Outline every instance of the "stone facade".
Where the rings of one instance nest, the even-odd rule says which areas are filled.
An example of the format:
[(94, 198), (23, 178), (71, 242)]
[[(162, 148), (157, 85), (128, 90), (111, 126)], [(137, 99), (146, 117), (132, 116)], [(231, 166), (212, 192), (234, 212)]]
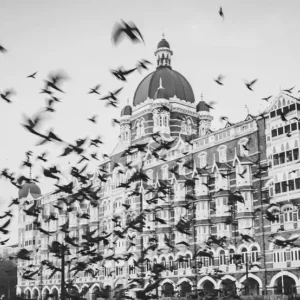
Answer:
[[(300, 248), (278, 249), (269, 239), (280, 227), (284, 237), (299, 232), (300, 215), (294, 201), (300, 200), (300, 187), (296, 178), (300, 178), (297, 151), (292, 149), (299, 149), (299, 121), (291, 129), (291, 137), (281, 134), (272, 137), (272, 130), (283, 126), (277, 116), (271, 117), (272, 111), (279, 109), (279, 102), (297, 107), (291, 113), (292, 117), (300, 117), (300, 101), (281, 92), (262, 116), (248, 115), (242, 122), (229, 124), (213, 133), (210, 128), (212, 117), (208, 109), (198, 111), (196, 104), (174, 97), (167, 99), (147, 99), (132, 108), (132, 115), (121, 116), (121, 124), (126, 124), (127, 135), (122, 135), (111, 155), (90, 177), (90, 181), (96, 188), (101, 186), (97, 207), (92, 207), (88, 200), (74, 204), (75, 211), (68, 214), (53, 207), (61, 194), (22, 198), (30, 203), (37, 201), (44, 208), (40, 218), (44, 229), (58, 231), (50, 236), (43, 235), (32, 226), (33, 219), (24, 214), (22, 204), (19, 210), (19, 228), (28, 228), (19, 239), (19, 247), (39, 248), (30, 262), (19, 262), (20, 269), (32, 263), (38, 266), (43, 259), (53, 260), (47, 246), (54, 240), (62, 241), (64, 237), (58, 228), (69, 218), (71, 231), (70, 235), (82, 241), (82, 234), (88, 229), (98, 229), (98, 234), (114, 230), (116, 225), (111, 218), (120, 217), (122, 227), (145, 209), (153, 209), (156, 205), (148, 203), (156, 194), (148, 190), (167, 184), (173, 191), (157, 203), (161, 208), (155, 215), (166, 221), (166, 225), (155, 222), (153, 213), (147, 213), (145, 226), (142, 232), (128, 230), (128, 238), (115, 240), (111, 235), (109, 247), (99, 246), (98, 251), (105, 256), (112, 254), (111, 247), (117, 257), (128, 252), (129, 238), (136, 245), (129, 248), (134, 256), (127, 261), (99, 263), (95, 268), (101, 269), (96, 278), (82, 272), (75, 282), (79, 292), (84, 286), (92, 285), (85, 297), (94, 299), (97, 289), (107, 286), (112, 290), (121, 286), (126, 287), (130, 278), (136, 278), (140, 273), (140, 268), (134, 268), (134, 262), (140, 258), (142, 250), (149, 246), (149, 238), (154, 237), (158, 240), (158, 250), (147, 252), (148, 263), (144, 265), (146, 281), (155, 262), (163, 263), (167, 269), (160, 274), (164, 278), (156, 292), (167, 297), (171, 292), (181, 290), (183, 296), (196, 288), (210, 290), (234, 285), (239, 293), (245, 293), (243, 288), (248, 276), (249, 292), (255, 294), (281, 292), (281, 281), (287, 294), (293, 289), (300, 290)], [(49, 271), (43, 270), (39, 279), (30, 282), (23, 280), (19, 271), (18, 292), (26, 294), (30, 298), (41, 297), (48, 293), (60, 294), (60, 274), (48, 279)], [(222, 248), (213, 243), (211, 250), (213, 258), (193, 258), (200, 248), (206, 248), (206, 242), (210, 235), (217, 237), (226, 237), (226, 247)], [(161, 132), (161, 138), (166, 141), (174, 140), (172, 148), (158, 153), (164, 160), (153, 157), (153, 151), (158, 145), (151, 136), (155, 131)], [(131, 183), (131, 189), (118, 187), (142, 166), (149, 178), (148, 182)], [(186, 195), (191, 193), (184, 183), (192, 177), (197, 177), (193, 191), (195, 207), (190, 210), (181, 206), (187, 204)], [(265, 217), (265, 209), (273, 210), (266, 201), (270, 197), (269, 201), (279, 206), (279, 222), (271, 224)], [(191, 235), (180, 234), (175, 227), (181, 217), (192, 218)], [(293, 161), (274, 165), (274, 155), (281, 152), (281, 143), (286, 151), (292, 150)], [(122, 155), (129, 145), (146, 143), (145, 151)], [(245, 203), (236, 202), (230, 207), (229, 198), (236, 190), (242, 195)], [(275, 190), (283, 180), (295, 180), (288, 188), (280, 186), (281, 191)], [(234, 254), (242, 254), (241, 264), (237, 267), (232, 258)], [(227, 274), (220, 279), (215, 275), (209, 275), (216, 268)], [(89, 212), (90, 220), (76, 218), (76, 213)], [(51, 214), (59, 216), (57, 221), (44, 222)], [(128, 196), (135, 187), (140, 191), (140, 196)], [(164, 244), (166, 235), (174, 245), (173, 249)], [(172, 173), (169, 169), (178, 164), (178, 175)], [(209, 176), (215, 178), (209, 189), (206, 185)], [(258, 177), (259, 167), (270, 166)], [(240, 234), (249, 235), (253, 240), (245, 241)], [(77, 189), (83, 186), (74, 180)], [(165, 67), (170, 67), (170, 55)], [(228, 217), (232, 219), (233, 224), (227, 224)], [(66, 279), (73, 275), (66, 271)], [(131, 207), (126, 209), (121, 204), (127, 204)], [(163, 117), (155, 121), (157, 114)], [(204, 173), (196, 175), (200, 168)], [(77, 256), (74, 248), (71, 256)], [(200, 124), (206, 130), (199, 130)], [(105, 182), (99, 179), (104, 176)]]

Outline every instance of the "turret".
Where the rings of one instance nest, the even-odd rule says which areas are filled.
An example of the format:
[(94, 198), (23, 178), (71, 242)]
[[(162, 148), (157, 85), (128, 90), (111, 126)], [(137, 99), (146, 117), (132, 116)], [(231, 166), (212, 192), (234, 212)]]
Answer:
[(197, 104), (196, 109), (197, 112), (199, 117), (199, 135), (200, 137), (205, 136), (211, 125), (211, 120), (212, 122), (213, 118), (210, 114), (210, 112), (209, 108), (203, 99), (203, 95), (201, 95), (201, 101)]

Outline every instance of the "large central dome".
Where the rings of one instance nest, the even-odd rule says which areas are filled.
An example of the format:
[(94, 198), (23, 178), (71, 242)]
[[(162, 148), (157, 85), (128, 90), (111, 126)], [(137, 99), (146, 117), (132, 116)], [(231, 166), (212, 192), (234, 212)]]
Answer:
[(145, 77), (138, 86), (134, 96), (133, 102), (133, 106), (136, 106), (147, 100), (148, 97), (153, 99), (156, 92), (160, 85), (160, 78), (161, 78), (163, 86), (166, 91), (166, 93), (170, 98), (175, 96), (180, 99), (191, 103), (195, 102), (194, 94), (191, 86), (184, 76), (178, 72), (173, 70), (170, 65), (172, 52), (169, 47), (169, 43), (164, 39), (159, 42), (157, 50), (155, 53), (157, 57), (157, 61), (158, 65), (156, 70)]

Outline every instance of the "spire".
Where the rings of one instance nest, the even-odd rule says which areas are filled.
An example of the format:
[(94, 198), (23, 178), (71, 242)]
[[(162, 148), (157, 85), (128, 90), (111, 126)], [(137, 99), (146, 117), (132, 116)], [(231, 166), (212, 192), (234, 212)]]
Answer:
[(245, 107), (247, 110), (247, 117), (249, 114), (249, 109), (247, 105), (245, 105)]
[(30, 161), (30, 156), (28, 156), (28, 162), (30, 163), (29, 172), (29, 177), (31, 181), (32, 179), (32, 165)]

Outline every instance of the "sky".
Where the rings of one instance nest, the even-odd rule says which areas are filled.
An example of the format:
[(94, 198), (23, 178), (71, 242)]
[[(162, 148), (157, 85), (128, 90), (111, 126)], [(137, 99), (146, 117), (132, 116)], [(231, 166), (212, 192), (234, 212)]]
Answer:
[[(24, 115), (31, 117), (46, 106), (46, 96), (39, 93), (49, 73), (63, 70), (69, 77), (62, 87), (66, 94), (59, 95), (61, 102), (55, 105), (56, 114), (47, 113), (42, 131), (52, 128), (59, 137), (68, 142), (72, 142), (79, 138), (101, 136), (105, 144), (99, 150), (98, 154), (110, 153), (116, 144), (119, 133), (119, 127), (112, 127), (111, 118), (119, 118), (122, 107), (133, 100), (134, 93), (140, 81), (156, 68), (155, 50), (163, 32), (173, 51), (171, 66), (186, 77), (193, 89), (197, 103), (202, 98), (207, 102), (214, 101), (212, 130), (226, 125), (219, 122), (220, 116), (226, 115), (232, 123), (242, 120), (247, 116), (247, 106), (251, 114), (256, 114), (264, 110), (268, 105), (262, 98), (270, 95), (277, 96), (280, 90), (295, 86), (294, 95), (298, 96), (300, 74), (298, 70), (300, 20), (299, 15), (300, 1), (263, 0), (242, 1), (236, 0), (192, 0), (186, 1), (176, 0), (128, 1), (70, 0), (0, 0), (0, 44), (9, 51), (5, 54), (0, 54), (0, 92), (12, 87), (17, 93), (12, 98), (12, 105), (0, 100), (0, 169), (7, 168), (17, 175), (29, 175), (28, 169), (20, 167), (27, 151), (32, 150), (36, 155), (48, 150), (50, 161), (44, 165), (48, 167), (59, 163), (60, 168), (66, 170), (76, 161), (73, 157), (57, 161), (57, 156), (62, 153), (62, 147), (47, 145), (35, 146), (39, 140), (21, 127)], [(121, 19), (134, 22), (143, 34), (146, 44), (133, 44), (125, 39), (116, 47), (111, 44), (112, 28)], [(130, 75), (125, 84), (112, 76), (108, 70), (120, 67), (131, 68), (142, 58), (153, 61), (153, 66), (141, 75), (137, 72)], [(119, 98), (120, 102), (119, 108), (106, 108), (96, 95), (88, 95), (89, 88), (101, 83), (100, 93), (103, 95), (124, 86)], [(0, 179), (0, 211), (5, 211), (12, 198), (17, 196), (18, 190), (4, 179)], [(34, 159), (33, 177), (39, 176), (39, 185), (43, 193), (53, 190), (53, 181), (46, 180), (41, 173), (41, 164)], [(11, 243), (17, 242), (16, 217), (11, 227)], [(258, 78), (252, 92), (245, 87), (244, 81)], [(220, 74), (225, 75), (224, 86), (220, 86), (213, 81)], [(99, 117), (97, 125), (90, 123), (87, 119), (96, 113)], [(217, 14), (221, 5), (225, 16), (224, 20)], [(26, 78), (30, 73), (38, 72), (35, 80)], [(97, 167), (95, 162), (90, 168)]]

